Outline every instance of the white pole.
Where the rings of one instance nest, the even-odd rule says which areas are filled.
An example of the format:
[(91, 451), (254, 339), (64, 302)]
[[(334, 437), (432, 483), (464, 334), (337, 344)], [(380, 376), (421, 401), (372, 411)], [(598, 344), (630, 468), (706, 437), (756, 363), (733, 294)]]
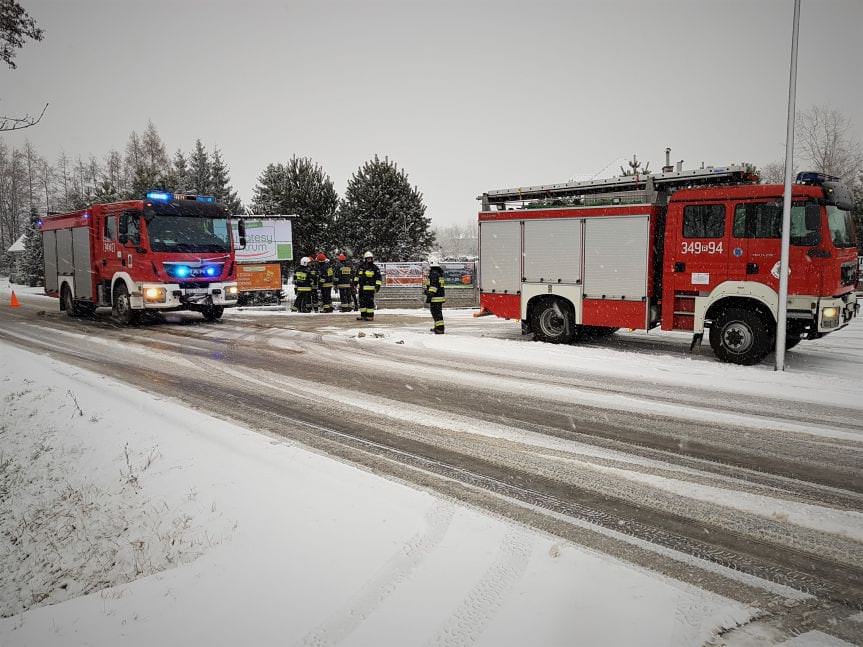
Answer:
[(801, 0), (794, 0), (793, 28), (788, 102), (785, 169), (783, 205), (780, 266), (779, 271), (779, 298), (777, 318), (775, 361), (775, 371), (785, 371), (785, 358), (787, 315), (790, 227), (792, 200), (792, 184), (795, 114), (798, 40), (800, 6)]

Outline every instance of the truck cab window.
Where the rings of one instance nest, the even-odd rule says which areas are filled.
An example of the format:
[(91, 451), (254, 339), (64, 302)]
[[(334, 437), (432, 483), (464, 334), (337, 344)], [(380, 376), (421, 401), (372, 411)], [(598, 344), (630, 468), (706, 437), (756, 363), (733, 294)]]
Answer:
[(103, 236), (104, 240), (108, 241), (112, 241), (116, 240), (117, 230), (117, 216), (106, 216), (104, 223), (104, 232)]
[(140, 245), (140, 239), (139, 216), (141, 215), (137, 212), (125, 212), (120, 219), (119, 234), (119, 242), (136, 246)]
[[(782, 218), (782, 202), (776, 201), (767, 203), (748, 203), (736, 205), (734, 217), (733, 233), (736, 238), (781, 238)], [(792, 204), (791, 217), (791, 244), (799, 246), (811, 246), (819, 244), (820, 238), (821, 209), (817, 203), (812, 202), (806, 203), (800, 202)]]
[(688, 205), (684, 207), (683, 222), (683, 238), (720, 238), (724, 236), (725, 230), (725, 217), (726, 211), (724, 205)]

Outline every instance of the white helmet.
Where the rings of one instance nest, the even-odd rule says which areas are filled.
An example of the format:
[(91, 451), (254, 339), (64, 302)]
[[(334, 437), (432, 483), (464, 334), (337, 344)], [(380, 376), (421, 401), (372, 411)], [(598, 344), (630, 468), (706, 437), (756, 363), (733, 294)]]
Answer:
[(373, 255), (372, 252), (368, 251), (366, 251), (363, 256), (364, 259), (373, 259)]
[(300, 261), (300, 265), (304, 267), (308, 266), (308, 265), (310, 261), (309, 257), (302, 257)]
[(429, 265), (433, 267), (436, 266), (440, 266), (442, 260), (440, 254), (433, 253), (429, 255), (427, 260)]

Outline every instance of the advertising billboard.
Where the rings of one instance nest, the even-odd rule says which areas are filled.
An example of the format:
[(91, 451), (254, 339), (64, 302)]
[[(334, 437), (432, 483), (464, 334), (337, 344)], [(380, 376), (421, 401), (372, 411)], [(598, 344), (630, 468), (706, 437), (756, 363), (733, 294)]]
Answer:
[(243, 292), (267, 290), (272, 290), (277, 291), (282, 289), (281, 274), (281, 267), (279, 263), (274, 263), (270, 264), (237, 264), (237, 282), (239, 291)]
[(235, 246), (235, 256), (238, 263), (261, 263), (287, 261), (293, 260), (292, 236), (292, 222), (289, 216), (254, 216), (250, 217), (234, 216), (234, 218), (243, 218), (245, 222), (246, 236), (246, 248), (239, 249), (239, 239), (236, 219), (233, 223), (233, 231)]

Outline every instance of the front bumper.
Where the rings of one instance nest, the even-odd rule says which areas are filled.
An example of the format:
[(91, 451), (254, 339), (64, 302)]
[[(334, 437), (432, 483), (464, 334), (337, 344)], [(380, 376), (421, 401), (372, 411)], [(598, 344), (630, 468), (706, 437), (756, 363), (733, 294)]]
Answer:
[[(817, 313), (818, 329), (818, 333), (828, 333), (842, 328), (847, 325), (857, 316), (859, 309), (855, 293), (851, 292), (841, 297), (831, 298), (823, 298), (819, 300)], [(836, 316), (826, 316), (832, 312), (836, 312)]]
[[(232, 307), (237, 305), (238, 292), (236, 282), (214, 282), (202, 287), (182, 287), (178, 284), (146, 283), (139, 284), (137, 291), (131, 296), (131, 307), (135, 309), (158, 310), (156, 311), (172, 310), (197, 309), (210, 306)], [(160, 291), (159, 298), (148, 298), (148, 290), (155, 290)], [(165, 291), (163, 301), (161, 291)]]

